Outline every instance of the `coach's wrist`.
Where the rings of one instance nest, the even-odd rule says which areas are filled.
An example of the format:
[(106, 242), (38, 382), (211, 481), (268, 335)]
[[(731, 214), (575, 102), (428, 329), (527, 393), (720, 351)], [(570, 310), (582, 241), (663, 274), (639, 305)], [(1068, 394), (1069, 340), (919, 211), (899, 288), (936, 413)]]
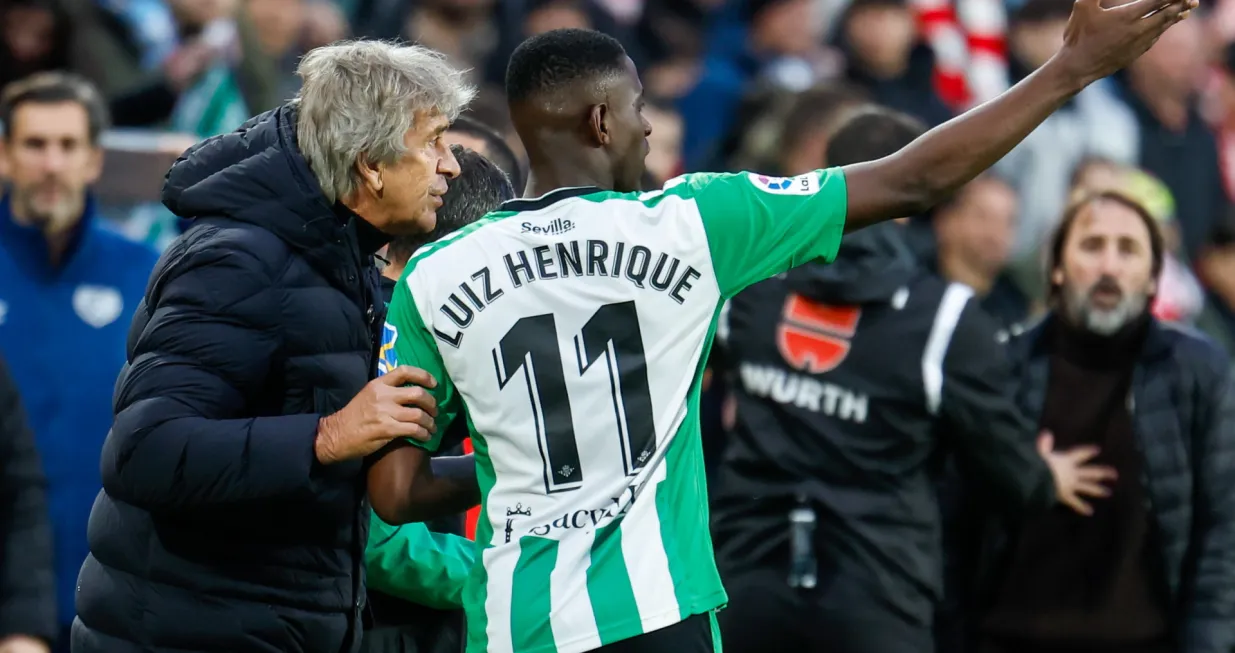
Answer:
[(330, 465), (340, 461), (337, 453), (338, 429), (333, 415), (319, 418), (317, 432), (314, 444), (314, 451), (316, 459), (321, 465)]

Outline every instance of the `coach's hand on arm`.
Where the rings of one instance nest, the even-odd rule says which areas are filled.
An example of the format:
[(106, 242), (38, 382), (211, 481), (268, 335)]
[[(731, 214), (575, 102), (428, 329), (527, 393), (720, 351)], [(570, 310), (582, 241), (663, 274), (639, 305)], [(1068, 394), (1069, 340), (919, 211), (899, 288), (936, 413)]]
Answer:
[[(118, 381), (115, 395), (116, 417), (101, 454), (103, 487), (112, 498), (152, 511), (167, 511), (310, 494), (329, 463), (362, 456), (401, 434), (424, 437), (428, 416), (394, 405), (402, 400), (416, 405), (420, 396), (412, 389), (370, 385), (345, 409), (325, 419), (317, 413), (260, 416), (267, 408), (253, 406), (254, 398), (266, 396), (273, 366), (280, 365), (282, 335), (288, 328), (312, 328), (312, 325), (287, 325), (278, 307), (285, 303), (278, 277), (286, 268), (286, 260), (263, 260), (241, 247), (229, 245), (169, 252), (154, 271), (147, 297), (138, 308), (126, 366)], [(420, 412), (429, 412), (432, 405), (418, 405)]]
[(885, 220), (919, 214), (941, 201), (1003, 157), (1056, 110), (1087, 85), (1121, 69), (1147, 50), (1167, 28), (1186, 17), (1188, 11), (1197, 6), (1197, 0), (1138, 0), (1104, 9), (1101, 0), (1076, 0), (1066, 31), (1063, 46), (1051, 60), (1002, 95), (928, 132), (897, 153), (877, 161), (844, 167), (848, 191), (847, 231)]
[(318, 461), (327, 464), (364, 457), (375, 452), (395, 438), (408, 437), (427, 442), (436, 430), (433, 419), (437, 413), (435, 398), (425, 388), (433, 388), (437, 383), (430, 374), (421, 369), (409, 366), (401, 366), (371, 381), (341, 410), (320, 420), (314, 448)]

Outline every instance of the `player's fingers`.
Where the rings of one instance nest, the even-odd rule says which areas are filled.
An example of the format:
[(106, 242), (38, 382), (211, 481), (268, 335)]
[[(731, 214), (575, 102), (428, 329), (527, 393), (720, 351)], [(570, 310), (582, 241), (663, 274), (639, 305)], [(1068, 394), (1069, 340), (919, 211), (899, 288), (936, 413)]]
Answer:
[(425, 411), (418, 408), (413, 408), (402, 406), (398, 406), (391, 413), (391, 417), (400, 422), (419, 424), (431, 433), (436, 433), (436, 428), (434, 416)]
[(436, 400), (425, 388), (414, 386), (394, 388), (390, 395), (391, 399), (398, 405), (423, 409), (434, 417), (438, 416)]
[(1069, 461), (1075, 465), (1081, 465), (1098, 455), (1100, 451), (1098, 447), (1091, 445), (1082, 445), (1066, 451), (1065, 450), (1064, 455)]
[(1134, 0), (1105, 10), (1127, 21), (1134, 21), (1148, 17), (1165, 8), (1174, 2), (1178, 2), (1182, 0)]
[(425, 370), (412, 366), (398, 366), (386, 374), (378, 378), (384, 383), (391, 386), (402, 386), (412, 384), (430, 388), (436, 387), (436, 381), (434, 377)]
[(1099, 482), (1104, 481), (1112, 481), (1118, 479), (1118, 474), (1114, 467), (1095, 465), (1084, 466), (1077, 469), (1077, 478), (1082, 480)]
[(1111, 491), (1109, 488), (1099, 483), (1078, 480), (1073, 487), (1074, 493), (1079, 496), (1085, 496), (1099, 498), (1110, 497)]
[(1190, 5), (1189, 0), (1172, 0), (1169, 4), (1149, 15), (1142, 18), (1139, 25), (1141, 29), (1146, 35), (1150, 35), (1155, 40), (1168, 28), (1181, 20), (1189, 9)]
[(1073, 495), (1063, 498), (1061, 501), (1076, 513), (1085, 516), (1091, 516), (1093, 511), (1089, 504), (1085, 502)]

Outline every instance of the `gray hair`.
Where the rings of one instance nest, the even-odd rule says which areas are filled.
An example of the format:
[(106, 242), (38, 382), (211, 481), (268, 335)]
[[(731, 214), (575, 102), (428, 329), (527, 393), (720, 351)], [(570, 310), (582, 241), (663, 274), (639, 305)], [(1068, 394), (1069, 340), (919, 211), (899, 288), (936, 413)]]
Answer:
[(314, 49), (303, 57), (296, 71), (303, 83), (296, 100), (299, 106), (297, 141), (325, 196), (332, 203), (351, 194), (360, 182), (356, 164), (361, 156), (374, 163), (393, 163), (405, 154), (404, 134), (413, 127), (414, 114), (419, 111), (439, 112), (453, 121), (477, 93), (464, 79), (464, 73), (452, 67), (442, 54), (426, 48), (371, 40), (341, 42)]

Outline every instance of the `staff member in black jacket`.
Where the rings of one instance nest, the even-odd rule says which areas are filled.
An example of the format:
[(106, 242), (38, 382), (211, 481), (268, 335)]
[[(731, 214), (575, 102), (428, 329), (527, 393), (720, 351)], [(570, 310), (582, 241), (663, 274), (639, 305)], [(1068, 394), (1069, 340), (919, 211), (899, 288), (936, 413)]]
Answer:
[[(978, 476), (1010, 510), (1049, 506), (1056, 498), (1078, 511), (1089, 510), (1079, 495), (1101, 496), (1107, 470), (1083, 466), (1093, 449), (1052, 454), (1048, 435), (1034, 452), (1034, 426), (1016, 410), (1011, 393), (1011, 375), (992, 320), (982, 313), (968, 287), (946, 282), (925, 271), (905, 246), (900, 225), (890, 223), (847, 235), (833, 265), (807, 265), (751, 287), (728, 305), (725, 357), (736, 379), (736, 427), (723, 463), (714, 501), (714, 539), (731, 603), (719, 616), (727, 652), (923, 653), (932, 650), (932, 615), (941, 593), (940, 515), (934, 482), (944, 451), (955, 452), (963, 469)], [(873, 108), (854, 117), (829, 140), (827, 165), (846, 165), (881, 158), (908, 144), (922, 129), (905, 116)]]
[(0, 358), (0, 653), (46, 653), (57, 632), (52, 545), (44, 478), (33, 435), (28, 427), (15, 383), (4, 360)]
[[(435, 407), (423, 389), (401, 385), (431, 382), (422, 371), (399, 367), (373, 382), (384, 313), (373, 254), (393, 234), (429, 231), (457, 163), (440, 136), (472, 94), (459, 73), (432, 51), (377, 42), (351, 42), (320, 48), (303, 57), (298, 70), (304, 82), (298, 99), (188, 150), (167, 173), (163, 203), (192, 224), (157, 263), (128, 339), (128, 363), (116, 384), (114, 423), (102, 450), (103, 488), (88, 523), (91, 554), (80, 572), (73, 652), (347, 652), (360, 645), (364, 554), (369, 524), (362, 459), (396, 437), (428, 438)], [(475, 494), (474, 468), (451, 467), (465, 477), (458, 485)]]
[(1102, 447), (1099, 461), (1119, 471), (1110, 499), (1097, 505), (1093, 516), (1084, 520), (1061, 510), (1003, 522), (988, 530), (977, 599), (966, 611), (975, 617), (982, 652), (996, 653), (1229, 653), (1235, 649), (1235, 387), (1231, 359), (1209, 338), (1154, 319), (1149, 310), (1163, 263), (1163, 240), (1151, 215), (1129, 198), (1103, 192), (1072, 205), (1062, 219), (1050, 247), (1050, 314), (1036, 327), (1012, 342), (1019, 405), (1042, 427), (1051, 429), (1061, 444)]

